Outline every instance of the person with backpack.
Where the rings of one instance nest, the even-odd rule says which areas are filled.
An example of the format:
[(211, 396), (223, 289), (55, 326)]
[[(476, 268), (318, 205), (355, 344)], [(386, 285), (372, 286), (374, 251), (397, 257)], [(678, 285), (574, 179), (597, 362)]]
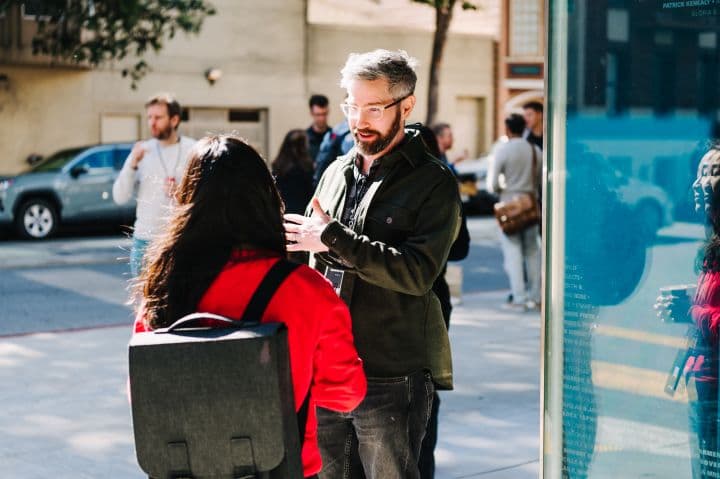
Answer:
[[(177, 204), (165, 233), (153, 240), (148, 250), (147, 266), (135, 287), (140, 297), (134, 331), (138, 333), (166, 327), (190, 313), (203, 312), (239, 320), (265, 275), (279, 262), (287, 261), (282, 200), (267, 165), (253, 148), (237, 137), (224, 135), (204, 138), (198, 142), (190, 156), (188, 167), (176, 195)], [(282, 322), (287, 326), (290, 363), (296, 413), (309, 396), (309, 405), (301, 454), (305, 477), (313, 477), (321, 470), (322, 462), (318, 447), (316, 406), (339, 412), (350, 412), (365, 398), (366, 380), (362, 364), (354, 345), (349, 310), (326, 279), (307, 266), (297, 265), (274, 293), (262, 317), (262, 322)]]

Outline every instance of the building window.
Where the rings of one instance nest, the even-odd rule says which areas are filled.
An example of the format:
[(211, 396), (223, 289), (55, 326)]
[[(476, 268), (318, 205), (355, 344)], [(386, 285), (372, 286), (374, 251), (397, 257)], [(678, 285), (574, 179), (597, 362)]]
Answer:
[(247, 110), (231, 109), (228, 113), (228, 122), (248, 122), (257, 123), (261, 121), (260, 114), (260, 110)]
[(540, 45), (540, 34), (541, 12), (540, 2), (537, 0), (511, 0), (509, 13), (510, 17), (510, 56), (536, 56), (541, 54)]
[(22, 12), (24, 17), (34, 20), (38, 17), (43, 18), (48, 18), (57, 12), (57, 7), (42, 0), (26, 0), (22, 6)]
[(607, 14), (607, 36), (608, 40), (618, 42), (628, 42), (629, 38), (629, 17), (627, 9), (617, 9), (609, 8)]

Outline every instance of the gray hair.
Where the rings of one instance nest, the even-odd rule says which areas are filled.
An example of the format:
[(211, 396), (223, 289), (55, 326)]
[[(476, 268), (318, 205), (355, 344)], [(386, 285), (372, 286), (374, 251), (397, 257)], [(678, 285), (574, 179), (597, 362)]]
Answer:
[(391, 51), (380, 48), (371, 52), (350, 54), (344, 67), (342, 68), (340, 86), (347, 89), (351, 81), (359, 79), (371, 81), (384, 78), (388, 81), (390, 94), (395, 98), (400, 98), (408, 96), (414, 92), (417, 79), (415, 69), (418, 63), (416, 59), (409, 56), (405, 50)]

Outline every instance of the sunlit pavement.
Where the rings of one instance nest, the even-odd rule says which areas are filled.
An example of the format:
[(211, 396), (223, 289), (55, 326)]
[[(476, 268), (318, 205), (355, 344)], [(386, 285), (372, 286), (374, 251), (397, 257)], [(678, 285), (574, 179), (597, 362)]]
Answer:
[[(92, 301), (105, 305), (118, 320), (98, 321), (85, 330), (33, 333), (0, 338), (0, 384), (0, 404), (4, 405), (0, 420), (0, 477), (25, 479), (68, 478), (144, 478), (134, 459), (131, 423), (125, 389), (130, 326), (112, 326), (129, 318), (130, 311), (124, 306), (126, 277), (117, 273), (118, 267), (89, 267), (93, 261), (114, 263), (127, 256), (128, 240), (119, 238), (58, 239), (55, 243), (0, 243), (0, 275), (16, 274), (69, 291), (76, 288), (65, 272), (106, 283)], [(505, 290), (466, 293), (454, 310), (450, 329), (455, 372), (455, 391), (441, 393), (440, 424), (436, 478), (457, 478), (526, 479), (538, 477), (539, 419), (539, 355), (540, 322), (538, 313), (515, 313), (501, 308), (507, 294)], [(497, 271), (482, 272), (491, 264), (497, 270), (497, 257), (491, 262), (475, 258), (465, 263), (465, 291), (487, 290), (487, 285), (468, 278), (500, 277)], [(470, 228), (475, 251), (486, 248), (493, 256), (500, 253), (493, 244), (492, 222), (487, 219), (471, 220)], [(59, 269), (43, 268), (42, 255)], [(8, 265), (8, 258), (14, 258), (16, 270)], [(32, 318), (0, 318), (27, 322)]]

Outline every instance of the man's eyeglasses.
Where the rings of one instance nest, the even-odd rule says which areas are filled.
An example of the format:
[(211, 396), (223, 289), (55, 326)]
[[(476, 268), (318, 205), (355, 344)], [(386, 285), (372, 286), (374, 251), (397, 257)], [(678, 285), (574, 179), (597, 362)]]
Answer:
[(363, 107), (347, 103), (342, 103), (340, 106), (343, 113), (349, 119), (358, 119), (362, 110), (365, 114), (366, 118), (373, 120), (379, 120), (383, 117), (384, 111), (398, 104), (413, 94), (411, 93), (401, 98), (396, 100), (389, 104), (384, 106), (378, 105)]

